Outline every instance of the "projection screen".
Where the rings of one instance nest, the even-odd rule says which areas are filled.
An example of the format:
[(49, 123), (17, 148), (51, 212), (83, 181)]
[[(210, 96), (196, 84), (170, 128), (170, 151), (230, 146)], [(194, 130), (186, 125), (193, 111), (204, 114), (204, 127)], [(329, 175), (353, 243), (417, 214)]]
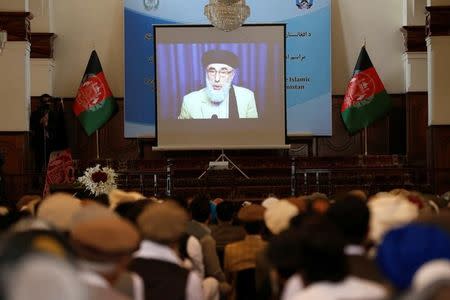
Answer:
[(198, 25), (155, 25), (154, 30), (157, 120), (156, 124), (157, 146), (154, 150), (249, 149), (273, 149), (286, 148), (285, 69), (285, 24), (258, 25), (245, 25), (233, 32), (225, 32), (210, 26)]

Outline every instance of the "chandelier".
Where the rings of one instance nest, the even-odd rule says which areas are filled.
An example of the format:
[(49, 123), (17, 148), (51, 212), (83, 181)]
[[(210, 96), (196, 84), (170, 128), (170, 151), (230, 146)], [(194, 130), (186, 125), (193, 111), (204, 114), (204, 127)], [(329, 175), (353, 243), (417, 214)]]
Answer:
[(240, 27), (248, 17), (250, 14), (250, 7), (246, 5), (245, 0), (209, 0), (209, 4), (205, 5), (204, 10), (204, 14), (210, 21), (212, 25), (224, 31), (231, 31), (236, 29)]
[(5, 30), (0, 29), (0, 54), (2, 53), (5, 47), (7, 39), (7, 31)]

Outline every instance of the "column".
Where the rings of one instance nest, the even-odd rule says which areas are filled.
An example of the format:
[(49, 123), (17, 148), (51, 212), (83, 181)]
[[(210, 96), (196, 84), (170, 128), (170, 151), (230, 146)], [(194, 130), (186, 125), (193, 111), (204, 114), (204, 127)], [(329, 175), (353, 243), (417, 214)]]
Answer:
[(450, 86), (449, 82), (450, 60), (450, 0), (428, 0), (426, 24), (427, 40), (428, 66), (428, 94), (429, 98), (428, 109), (427, 155), (427, 165), (431, 172), (430, 177), (435, 188), (435, 192), (439, 194), (444, 192), (450, 190)]
[(426, 166), (426, 142), (427, 120), (427, 108), (428, 96), (427, 91), (428, 87), (427, 82), (427, 51), (425, 39), (425, 12), (426, 0), (403, 0), (403, 23), (402, 32), (404, 36), (405, 51), (403, 55), (403, 59), (405, 72), (405, 86), (406, 127), (407, 155), (409, 164), (413, 165), (422, 166)]
[(54, 33), (53, 14), (53, 0), (29, 0), (30, 11), (33, 15), (33, 19), (31, 23), (32, 48), (31, 49), (31, 96), (39, 96), (45, 93), (52, 95), (54, 94), (54, 84), (55, 62), (53, 56), (53, 41), (56, 36)]

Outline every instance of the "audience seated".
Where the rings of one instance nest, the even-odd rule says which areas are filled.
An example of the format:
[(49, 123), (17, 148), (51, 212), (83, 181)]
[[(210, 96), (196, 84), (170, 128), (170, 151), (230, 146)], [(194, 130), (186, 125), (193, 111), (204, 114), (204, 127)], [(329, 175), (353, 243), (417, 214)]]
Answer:
[(399, 292), (403, 292), (411, 287), (412, 282), (415, 272), (424, 264), (430, 261), (438, 259), (443, 259), (450, 260), (450, 238), (446, 232), (439, 228), (432, 225), (418, 224), (409, 224), (407, 225), (393, 229), (386, 234), (378, 249), (376, 258), (381, 270)]
[(351, 274), (357, 277), (381, 283), (386, 283), (381, 274), (375, 262), (367, 256), (365, 247), (369, 231), (370, 212), (366, 204), (361, 197), (350, 193), (346, 196), (336, 200), (330, 207), (327, 212), (327, 216), (336, 226), (344, 238), (345, 244), (344, 252), (348, 260)]
[(139, 274), (144, 281), (145, 291), (145, 299), (183, 299), (192, 300), (203, 299), (202, 283), (200, 278), (197, 273), (188, 270), (182, 267), (182, 263), (177, 254), (178, 244), (185, 230), (188, 220), (188, 216), (186, 212), (174, 202), (169, 202), (159, 203), (147, 206), (138, 218), (138, 222), (139, 229), (143, 238), (139, 251), (135, 253), (133, 259), (127, 268)]
[[(106, 208), (97, 204), (92, 204), (82, 208), (74, 215), (69, 234), (70, 242), (75, 251), (78, 256), (78, 262), (80, 270), (80, 276), (83, 282), (88, 286), (88, 290), (90, 294), (89, 299), (135, 299), (137, 294), (143, 296), (143, 283), (141, 278), (134, 274), (127, 274), (129, 285), (123, 287), (122, 280), (126, 265), (131, 258), (132, 253), (138, 249), (140, 240), (139, 234), (135, 227)], [(121, 294), (116, 285), (119, 281), (123, 289)], [(128, 290), (129, 294), (125, 294)]]
[(410, 222), (417, 218), (419, 211), (418, 207), (412, 203), (408, 201), (408, 199), (402, 195), (396, 195), (391, 193), (381, 192), (369, 198), (368, 204), (371, 217), (369, 227), (369, 237), (374, 244), (379, 244), (386, 232), (393, 228), (401, 226)]
[(219, 258), (222, 258), (222, 266), (223, 264), (223, 259), (224, 249), (226, 245), (240, 240), (244, 239), (246, 234), (244, 228), (241, 226), (237, 226), (232, 224), (234, 215), (234, 208), (233, 203), (224, 201), (218, 204), (216, 208), (218, 225), (210, 226), (211, 230), (211, 234), (216, 242), (216, 247)]
[(63, 236), (57, 232), (49, 229), (44, 230), (30, 230), (22, 232), (15, 232), (3, 237), (0, 244), (0, 292), (2, 299), (15, 300), (25, 300), (29, 299), (44, 300), (57, 300), (61, 299), (70, 300), (88, 300), (88, 291), (78, 276), (74, 259), (75, 257), (70, 246)]
[[(245, 240), (240, 241), (229, 244), (225, 247), (224, 258), (224, 269), (228, 279), (231, 281), (234, 288), (234, 295), (232, 299), (236, 298), (240, 295), (236, 292), (240, 292), (235, 288), (239, 285), (238, 279), (240, 274), (241, 278), (246, 278), (245, 275), (251, 274), (255, 274), (257, 255), (265, 249), (267, 243), (263, 240), (261, 235), (263, 224), (265, 208), (261, 205), (253, 204), (251, 205), (242, 207), (238, 213), (238, 219), (243, 222), (246, 233)], [(248, 287), (255, 287), (255, 278), (253, 275), (252, 285)], [(240, 272), (246, 270), (248, 272)]]
[(297, 206), (286, 200), (280, 200), (269, 205), (264, 214), (264, 218), (265, 224), (270, 231), (274, 235), (278, 234), (284, 230), (288, 229), (291, 218), (299, 214), (299, 210)]
[(227, 283), (225, 275), (220, 265), (220, 262), (216, 250), (216, 243), (214, 239), (211, 235), (211, 230), (207, 227), (210, 217), (210, 200), (204, 195), (198, 195), (193, 198), (190, 204), (190, 209), (192, 220), (187, 223), (186, 233), (193, 236), (200, 241), (203, 258), (203, 262), (205, 273), (205, 277), (213, 277), (219, 282), (221, 293), (225, 294), (230, 292), (231, 288), (229, 284)]
[(291, 299), (299, 300), (320, 299), (381, 299), (387, 296), (387, 292), (382, 286), (377, 283), (355, 277), (350, 275), (347, 262), (344, 251), (345, 242), (333, 224), (324, 218), (316, 217), (305, 221), (299, 229), (297, 238), (299, 245), (300, 258), (299, 267), (299, 273), (305, 287), (294, 295)]
[[(365, 193), (357, 190), (340, 194), (330, 199), (319, 193), (283, 200), (276, 198), (265, 199), (262, 205), (247, 203), (238, 211), (237, 218), (243, 227), (233, 225), (235, 203), (219, 200), (212, 203), (208, 197), (197, 195), (189, 201), (190, 221), (187, 211), (169, 200), (149, 199), (140, 194), (116, 190), (112, 195), (101, 195), (102, 202), (109, 199), (102, 207), (90, 199), (79, 200), (67, 194), (55, 193), (42, 200), (37, 196), (24, 197), (14, 205), (0, 208), (0, 229), (3, 234), (0, 239), (0, 298), (7, 300), (50, 300), (131, 299), (135, 300), (158, 299), (232, 299), (285, 300), (332, 299), (347, 300), (398, 299), (419, 300), (448, 299), (450, 292), (450, 217), (445, 198), (401, 189), (396, 189), (366, 198)], [(209, 226), (212, 207), (216, 212), (218, 225)], [(224, 252), (223, 269), (220, 265), (217, 252)], [(270, 228), (270, 235), (260, 234)], [(180, 203), (189, 203), (179, 198)]]

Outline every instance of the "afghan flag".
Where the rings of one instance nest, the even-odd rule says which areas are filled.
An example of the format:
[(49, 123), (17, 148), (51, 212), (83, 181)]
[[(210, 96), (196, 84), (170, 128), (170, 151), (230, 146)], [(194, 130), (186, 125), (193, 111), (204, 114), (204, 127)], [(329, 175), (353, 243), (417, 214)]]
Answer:
[(117, 104), (108, 85), (98, 57), (95, 50), (92, 52), (82, 80), (73, 106), (73, 110), (86, 132), (88, 136), (103, 126), (117, 111)]
[(391, 100), (384, 87), (384, 86), (375, 69), (364, 46), (363, 46), (354, 70), (353, 76), (348, 85), (344, 100), (341, 109), (341, 115), (347, 129), (350, 133), (354, 133), (361, 129), (368, 127), (371, 123), (387, 114), (391, 107)]

